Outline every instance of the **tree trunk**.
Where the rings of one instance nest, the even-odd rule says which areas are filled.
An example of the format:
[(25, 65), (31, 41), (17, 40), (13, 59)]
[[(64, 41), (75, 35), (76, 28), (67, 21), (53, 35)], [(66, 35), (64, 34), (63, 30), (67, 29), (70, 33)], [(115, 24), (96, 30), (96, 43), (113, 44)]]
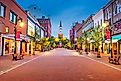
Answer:
[(98, 43), (97, 50), (98, 48), (97, 53), (97, 58), (101, 58), (99, 50), (99, 45)]

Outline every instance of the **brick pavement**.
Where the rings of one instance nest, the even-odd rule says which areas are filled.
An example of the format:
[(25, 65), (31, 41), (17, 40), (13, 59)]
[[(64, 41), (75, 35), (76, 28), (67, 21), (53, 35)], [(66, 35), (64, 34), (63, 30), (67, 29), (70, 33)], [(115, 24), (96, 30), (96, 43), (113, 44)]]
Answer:
[(28, 55), (24, 56), (24, 59), (15, 61), (12, 61), (12, 55), (10, 55), (0, 56), (0, 72), (2, 72), (7, 70), (18, 65), (23, 63), (24, 62), (28, 61), (41, 55), (42, 55), (42, 53), (38, 53), (34, 55)]
[(96, 53), (92, 54), (94, 53), (89, 53), (87, 56), (87, 54), (83, 52), (83, 55), (93, 59), (107, 64), (117, 68), (121, 69), (121, 57), (119, 61), (120, 63), (120, 65), (118, 65), (112, 64), (108, 62), (108, 57), (111, 55), (109, 54), (102, 56), (101, 54), (101, 58), (97, 58), (97, 54)]
[[(7, 70), (20, 64), (27, 61), (37, 57), (41, 55), (45, 55), (42, 53), (38, 53), (34, 55), (29, 56), (31, 55), (27, 55), (23, 57), (25, 58), (23, 60), (13, 61), (12, 60), (12, 55), (10, 55), (0, 56), (0, 72)], [(89, 57), (95, 60), (105, 63), (118, 68), (121, 69), (121, 65), (117, 65), (109, 63), (108, 62), (108, 56), (102, 56), (101, 58), (97, 58), (96, 54), (91, 53), (89, 54), (88, 55), (83, 52), (83, 55), (87, 57)], [(121, 64), (121, 59), (120, 62)]]

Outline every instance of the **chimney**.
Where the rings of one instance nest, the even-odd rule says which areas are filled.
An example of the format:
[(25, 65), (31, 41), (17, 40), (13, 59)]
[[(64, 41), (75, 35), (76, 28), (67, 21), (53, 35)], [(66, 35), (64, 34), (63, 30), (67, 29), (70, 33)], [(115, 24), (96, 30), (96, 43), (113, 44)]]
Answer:
[(86, 21), (82, 20), (82, 24), (83, 23)]
[(45, 19), (45, 16), (42, 16), (42, 19)]

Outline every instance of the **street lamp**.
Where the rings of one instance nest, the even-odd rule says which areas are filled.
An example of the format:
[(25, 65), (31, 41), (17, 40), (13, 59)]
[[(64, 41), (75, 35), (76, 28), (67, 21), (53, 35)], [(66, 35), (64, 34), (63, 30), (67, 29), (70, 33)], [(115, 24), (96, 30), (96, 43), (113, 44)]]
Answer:
[(105, 31), (105, 29), (109, 24), (109, 22), (105, 21), (105, 23), (102, 23), (102, 46), (101, 49), (103, 54), (103, 46), (105, 34), (104, 29)]
[[(111, 49), (110, 53), (111, 53), (111, 57), (113, 57), (112, 52), (112, 35), (111, 37), (112, 30), (112, 26), (108, 27), (107, 26), (111, 25), (109, 23), (109, 21), (104, 21), (106, 22), (101, 25), (105, 28), (106, 28), (106, 26), (110, 32), (110, 44), (109, 48)], [(111, 48), (110, 47), (111, 45)]]
[(15, 37), (14, 35), (15, 45), (14, 50), (14, 54), (16, 54), (16, 37), (17, 33), (16, 35), (17, 31), (17, 27), (16, 29), (17, 23), (18, 22), (19, 22), (19, 26), (22, 27), (24, 26), (24, 22), (23, 24), (22, 19), (18, 19), (15, 25), (14, 29)]
[(87, 38), (88, 46), (87, 47), (89, 48), (87, 48), (90, 53), (90, 38)]
[(77, 48), (77, 38), (74, 39), (74, 43), (75, 47), (74, 45), (75, 49), (74, 47), (75, 51)]

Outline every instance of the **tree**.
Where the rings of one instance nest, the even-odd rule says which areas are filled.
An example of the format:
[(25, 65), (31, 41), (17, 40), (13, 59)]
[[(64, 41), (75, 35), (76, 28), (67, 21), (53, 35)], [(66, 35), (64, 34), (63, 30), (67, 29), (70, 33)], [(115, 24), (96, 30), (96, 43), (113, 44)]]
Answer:
[(82, 49), (82, 45), (84, 41), (84, 39), (81, 35), (79, 39), (78, 37), (78, 44), (80, 45), (81, 51)]
[(89, 43), (88, 38), (89, 37), (87, 32), (85, 31), (82, 33), (82, 37), (84, 41), (85, 47), (85, 51), (87, 52), (89, 45), (88, 41)]
[(33, 35), (34, 37), (34, 41), (33, 39), (34, 45), (34, 51), (33, 55), (35, 55), (35, 51), (37, 48), (36, 49), (38, 41), (40, 37), (39, 33), (38, 35), (39, 30), (35, 27), (35, 34)]
[(39, 39), (41, 41), (39, 41), (41, 46), (41, 50), (42, 52), (44, 48), (44, 44), (46, 40), (46, 39), (47, 38), (43, 37)]
[(97, 27), (95, 28), (94, 28), (90, 34), (92, 39), (94, 40), (94, 44), (96, 48), (97, 54), (98, 54), (97, 57), (100, 58), (99, 48), (101, 40), (102, 41), (103, 40), (102, 29), (101, 27)]

